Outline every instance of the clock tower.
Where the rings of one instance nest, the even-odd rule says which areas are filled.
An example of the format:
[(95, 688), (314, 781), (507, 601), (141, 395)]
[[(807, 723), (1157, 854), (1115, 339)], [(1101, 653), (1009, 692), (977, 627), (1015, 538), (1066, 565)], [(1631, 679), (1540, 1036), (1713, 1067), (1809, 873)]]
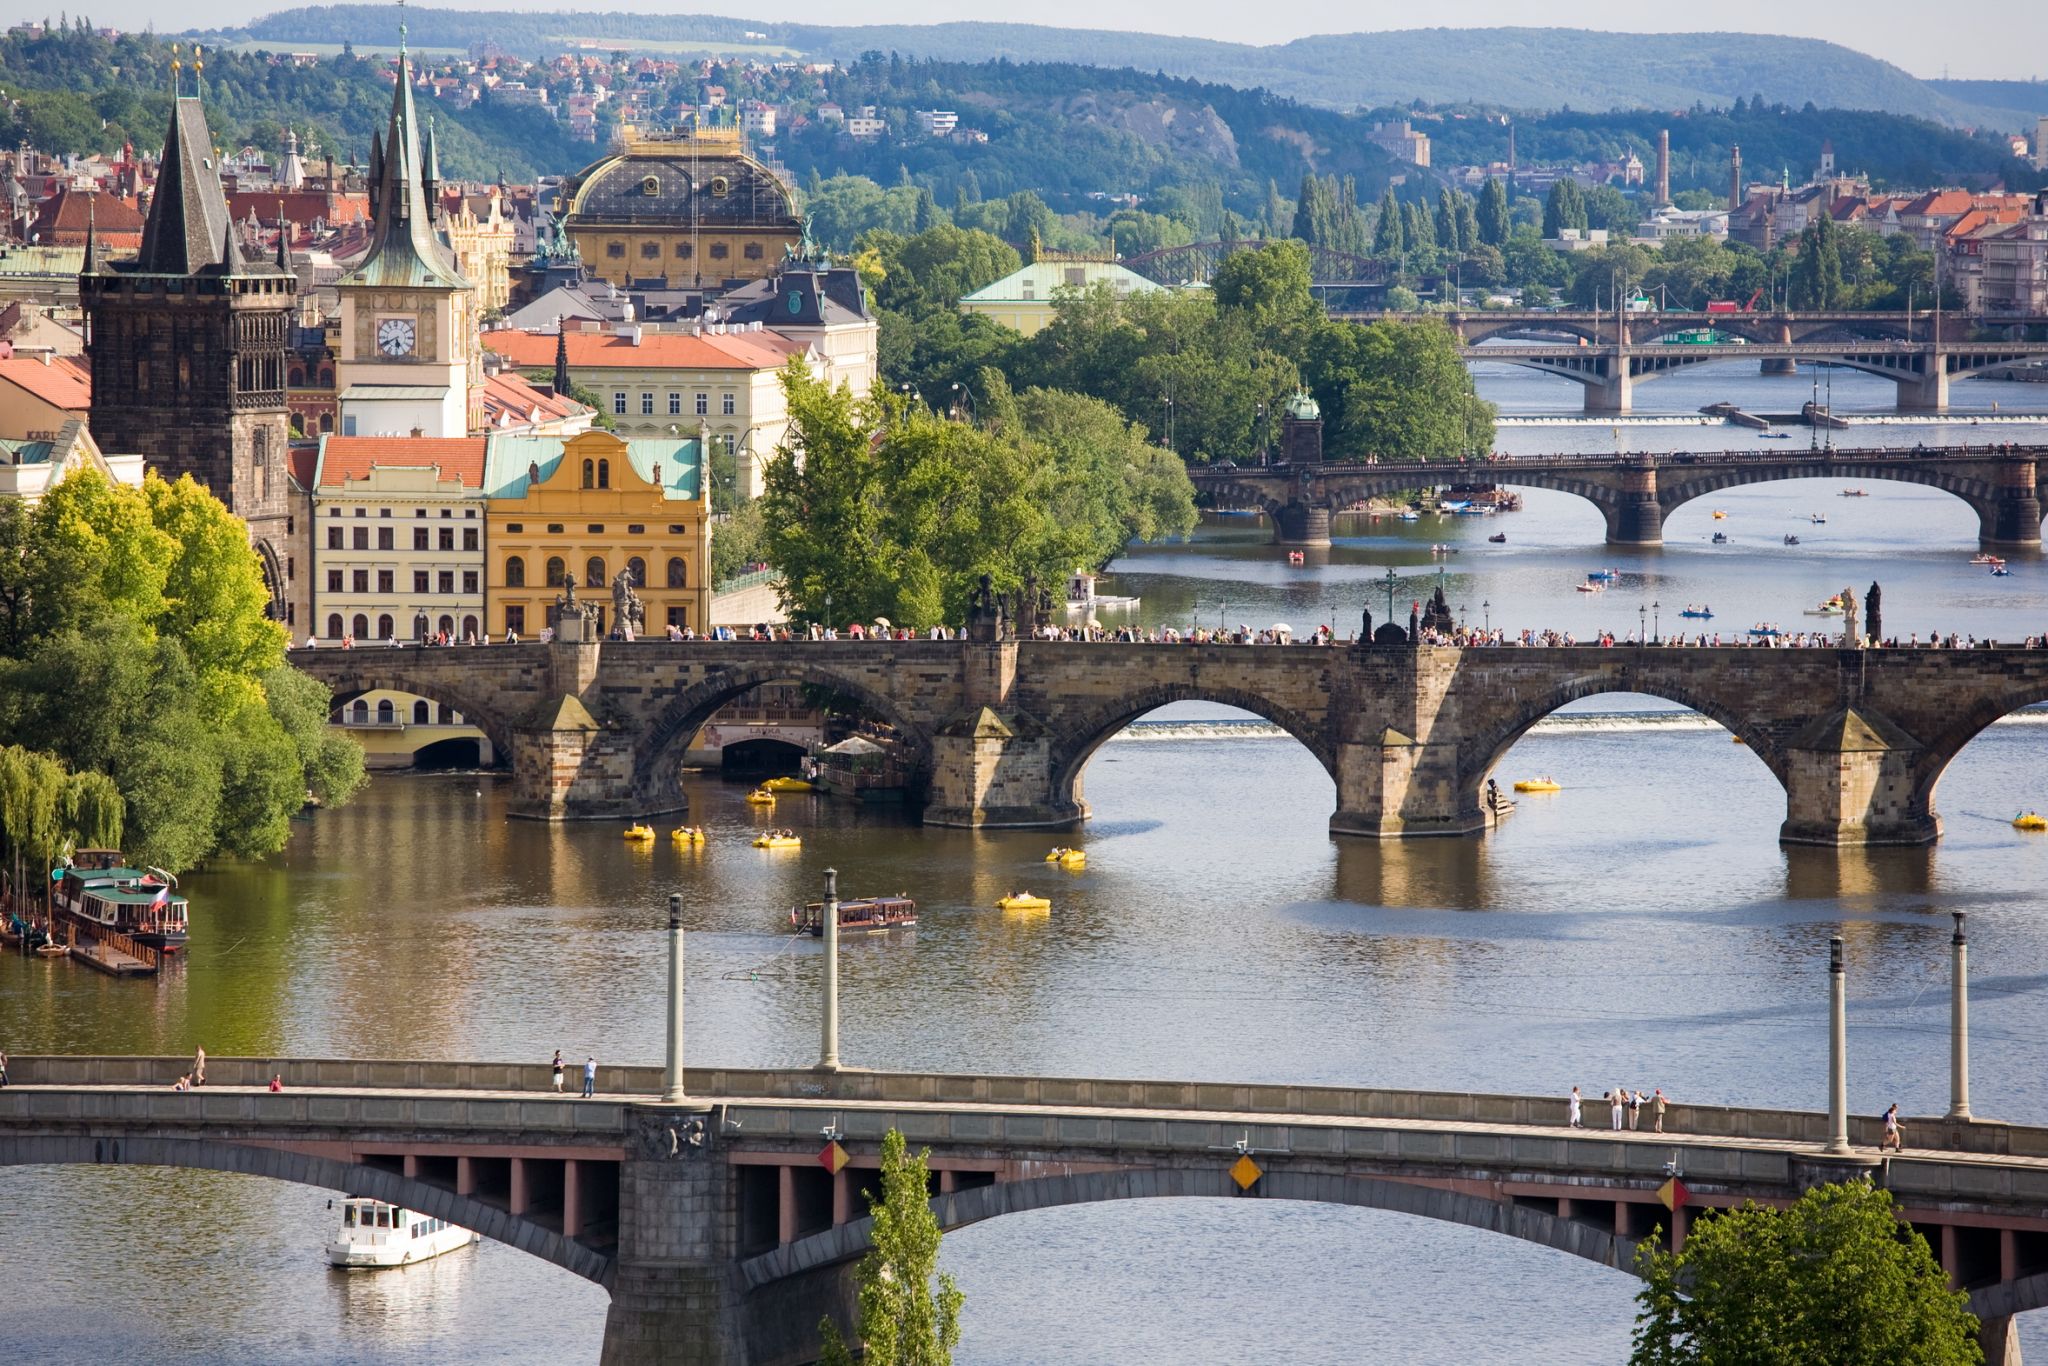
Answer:
[(483, 379), (476, 291), (458, 269), (454, 253), (437, 230), (438, 166), (431, 127), (421, 139), (408, 60), (402, 42), (387, 135), (373, 146), (371, 204), (375, 227), (368, 253), (338, 284), (341, 329), (336, 374), (343, 435), (460, 437), (481, 426), (480, 397)]

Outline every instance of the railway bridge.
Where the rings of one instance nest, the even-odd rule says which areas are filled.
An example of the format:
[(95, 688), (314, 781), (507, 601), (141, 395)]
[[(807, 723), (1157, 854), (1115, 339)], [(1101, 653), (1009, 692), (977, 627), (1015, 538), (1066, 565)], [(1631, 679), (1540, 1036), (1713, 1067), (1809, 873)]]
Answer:
[[(1309, 1086), (809, 1070), (688, 1069), (683, 1101), (666, 1100), (660, 1067), (603, 1067), (595, 1100), (556, 1096), (539, 1065), (214, 1057), (203, 1089), (172, 1091), (185, 1059), (35, 1055), (11, 1059), (14, 1084), (0, 1091), (0, 1164), (190, 1167), (260, 1176), (381, 1199), (471, 1228), (603, 1286), (611, 1296), (602, 1355), (608, 1366), (674, 1363), (769, 1366), (814, 1360), (820, 1317), (851, 1318), (853, 1265), (870, 1244), (864, 1201), (888, 1129), (931, 1151), (934, 1211), (945, 1228), (1061, 1205), (1147, 1198), (1310, 1201), (1390, 1210), (1500, 1233), (1630, 1272), (1642, 1241), (1681, 1242), (1697, 1209), (1791, 1201), (1812, 1184), (1866, 1177), (1889, 1189), (1982, 1321), (1990, 1361), (2017, 1366), (2013, 1315), (2048, 1304), (2048, 1130), (1978, 1120), (1908, 1119), (1909, 1150), (1880, 1157), (1876, 1119), (1848, 1122), (1849, 1151), (1832, 1151), (1829, 1115), (1676, 1104), (1662, 1133), (1568, 1128), (1563, 1098)], [(1675, 1172), (1688, 1190), (1671, 1208), (1658, 1192)]]
[(1408, 629), (1390, 622), (1369, 631), (1374, 643), (1349, 646), (1089, 643), (1013, 639), (999, 614), (979, 613), (960, 640), (607, 642), (559, 639), (513, 646), (293, 650), (292, 663), (331, 686), (337, 706), (371, 689), (392, 688), (456, 707), (511, 758), (515, 814), (536, 819), (626, 818), (684, 809), (679, 766), (690, 735), (726, 702), (766, 682), (796, 681), (828, 690), (888, 726), (925, 791), (924, 822), (938, 825), (1062, 828), (1088, 818), (1082, 775), (1095, 749), (1141, 714), (1172, 701), (1206, 701), (1242, 707), (1285, 729), (1321, 763), (1337, 788), (1331, 833), (1386, 838), (1481, 834), (1496, 819), (1482, 798), (1488, 776), (1527, 729), (1569, 702), (1608, 692), (1640, 692), (1694, 708), (1738, 735), (1787, 790), (1782, 840), (1826, 845), (1921, 844), (1940, 837), (1934, 792), (1949, 761), (1981, 730), (2016, 709), (2048, 700), (2048, 648), (1886, 649), (1857, 645), (1852, 622), (1841, 649), (1774, 649), (1666, 645), (1448, 648), (1414, 643)]
[(1664, 522), (1676, 508), (1699, 497), (1742, 485), (1795, 479), (1888, 480), (1937, 488), (1965, 502), (1978, 515), (1980, 545), (1992, 548), (2039, 548), (2044, 505), (2048, 505), (2048, 463), (2038, 446), (1766, 450), (1733, 450), (1658, 454), (1522, 456), (1478, 462), (1322, 463), (1261, 466), (1192, 466), (1189, 473), (1197, 488), (1221, 506), (1258, 507), (1271, 517), (1280, 544), (1328, 545), (1331, 514), (1373, 497), (1454, 482), (1551, 489), (1588, 500), (1601, 510), (1610, 545), (1661, 544)]

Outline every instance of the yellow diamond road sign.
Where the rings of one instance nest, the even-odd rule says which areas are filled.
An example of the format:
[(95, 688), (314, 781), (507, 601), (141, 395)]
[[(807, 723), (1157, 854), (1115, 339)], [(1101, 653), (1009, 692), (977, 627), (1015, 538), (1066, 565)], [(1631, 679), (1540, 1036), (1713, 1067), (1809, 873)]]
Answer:
[(1228, 1172), (1240, 1189), (1248, 1191), (1263, 1175), (1263, 1169), (1247, 1154), (1240, 1156), (1230, 1168)]
[(828, 1171), (836, 1175), (849, 1163), (851, 1157), (836, 1140), (828, 1143), (818, 1156), (819, 1163)]

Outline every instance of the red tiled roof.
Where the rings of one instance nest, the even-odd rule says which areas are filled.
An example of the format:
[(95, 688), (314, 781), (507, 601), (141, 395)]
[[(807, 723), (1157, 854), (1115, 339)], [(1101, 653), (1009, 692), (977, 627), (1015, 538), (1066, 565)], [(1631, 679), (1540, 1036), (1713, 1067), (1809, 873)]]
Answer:
[(567, 396), (556, 396), (535, 386), (520, 375), (507, 371), (490, 376), (486, 381), (484, 399), (488, 419), (494, 427), (502, 416), (509, 416), (517, 422), (525, 422), (537, 411), (543, 419), (565, 418), (589, 409)]
[(89, 222), (96, 240), (104, 248), (139, 248), (145, 219), (134, 202), (109, 193), (79, 190), (64, 185), (39, 204), (30, 231), (33, 239), (45, 246), (84, 246)]
[(39, 357), (13, 356), (0, 360), (0, 378), (10, 382), (51, 406), (85, 414), (91, 407), (90, 372), (71, 358), (54, 358), (47, 364)]
[(259, 223), (267, 227), (275, 227), (281, 200), (285, 218), (297, 225), (307, 225), (318, 219), (333, 227), (368, 220), (368, 199), (366, 194), (331, 193), (323, 190), (273, 191), (233, 191), (226, 196), (235, 222), (245, 222), (253, 212)]
[[(570, 332), (567, 337), (567, 359), (572, 370), (580, 368), (618, 369), (622, 368), (730, 370), (778, 369), (803, 345), (776, 332), (754, 332), (699, 335), (643, 332), (637, 346), (630, 338), (609, 334)], [(552, 369), (556, 356), (556, 337), (551, 334), (503, 330), (484, 333), (483, 344), (520, 367)]]
[(288, 473), (293, 482), (302, 490), (310, 491), (313, 487), (320, 456), (319, 445), (311, 442), (295, 442), (289, 446), (286, 457)]
[(328, 436), (323, 442), (317, 475), (322, 488), (337, 487), (346, 479), (366, 479), (375, 468), (437, 468), (442, 479), (457, 478), (465, 489), (482, 489), (487, 440), (483, 437), (440, 438), (424, 437), (358, 437)]

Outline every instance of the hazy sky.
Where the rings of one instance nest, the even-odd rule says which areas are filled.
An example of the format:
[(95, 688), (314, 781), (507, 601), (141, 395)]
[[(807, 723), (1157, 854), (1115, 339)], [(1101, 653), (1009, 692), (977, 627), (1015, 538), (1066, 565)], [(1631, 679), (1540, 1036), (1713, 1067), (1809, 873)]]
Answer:
[[(1113, 11), (1096, 0), (1043, 0), (1017, 9), (961, 5), (955, 0), (867, 0), (853, 5), (812, 0), (715, 0), (666, 4), (655, 0), (428, 0), (438, 8), (574, 9), (726, 14), (738, 17), (833, 24), (938, 22), (973, 18), (1190, 35), (1253, 43), (1279, 43), (1309, 34), (1439, 26), (1564, 26), (1642, 32), (1725, 30), (1825, 38), (1893, 62), (1916, 75), (2019, 79), (2048, 75), (2048, 0), (1945, 6), (1918, 0), (1717, 0), (1712, 6), (1689, 6), (1646, 0), (1581, 0), (1564, 6), (1538, 7), (1521, 0), (1440, 0), (1426, 8), (1380, 0), (1296, 0), (1247, 6), (1238, 0), (1138, 0)], [(97, 22), (139, 27), (154, 19), (158, 28), (231, 23), (306, 0), (219, 0), (198, 10), (165, 10), (153, 0), (101, 0), (79, 6)], [(43, 8), (14, 0), (0, 8), (13, 18), (41, 16)]]

